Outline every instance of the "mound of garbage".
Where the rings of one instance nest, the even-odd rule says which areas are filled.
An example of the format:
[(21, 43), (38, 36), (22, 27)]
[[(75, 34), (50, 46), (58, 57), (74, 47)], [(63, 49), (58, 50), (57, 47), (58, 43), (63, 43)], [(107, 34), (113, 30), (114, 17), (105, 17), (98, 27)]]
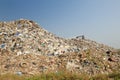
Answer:
[(24, 75), (31, 75), (43, 73), (51, 72), (68, 71), (72, 73), (77, 73), (81, 74), (85, 73), (91, 75), (100, 74), (98, 73), (107, 74), (116, 71), (120, 72), (120, 53), (115, 49), (106, 45), (97, 43), (97, 42), (87, 39), (82, 35), (83, 36), (78, 36), (75, 38), (69, 39), (65, 39), (57, 36), (51, 33), (44, 29), (32, 20), (21, 19), (19, 20), (8, 22), (0, 22), (0, 74), (12, 73), (20, 75), (26, 74)]

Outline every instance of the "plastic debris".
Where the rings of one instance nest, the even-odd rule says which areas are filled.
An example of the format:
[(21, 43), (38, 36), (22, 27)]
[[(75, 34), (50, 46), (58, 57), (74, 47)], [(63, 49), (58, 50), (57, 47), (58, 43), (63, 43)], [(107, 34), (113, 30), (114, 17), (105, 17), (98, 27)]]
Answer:
[(71, 72), (80, 73), (85, 73), (91, 75), (93, 75), (101, 73), (108, 73), (112, 71), (120, 71), (119, 67), (120, 63), (120, 53), (116, 52), (116, 49), (113, 48), (105, 45), (104, 44), (100, 44), (96, 42), (85, 38), (84, 35), (80, 36), (78, 36), (75, 38), (69, 39), (65, 39), (57, 36), (49, 32), (41, 27), (36, 23), (33, 21), (24, 19), (20, 19), (22, 20), (18, 20), (9, 22), (0, 22), (0, 63), (1, 67), (0, 68), (1, 72), (0, 74), (9, 73), (9, 72), (14, 73), (18, 75), (32, 75), (42, 73), (50, 72), (55, 72), (59, 73), (59, 71), (63, 70), (67, 70)]
[(17, 75), (21, 76), (22, 74), (23, 73), (19, 71), (15, 73), (17, 74), (15, 75)]
[(0, 47), (1, 48), (5, 48), (5, 44), (1, 44)]

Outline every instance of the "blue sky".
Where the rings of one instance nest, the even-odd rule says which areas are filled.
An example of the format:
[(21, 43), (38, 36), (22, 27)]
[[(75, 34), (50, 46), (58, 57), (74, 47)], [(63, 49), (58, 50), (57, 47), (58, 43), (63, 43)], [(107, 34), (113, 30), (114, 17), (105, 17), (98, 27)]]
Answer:
[(91, 39), (101, 43), (103, 43), (116, 48), (120, 48), (120, 36), (119, 38), (120, 30), (120, 0), (0, 0), (0, 21), (7, 21), (16, 20), (22, 18), (33, 20), (37, 22), (39, 24), (44, 28), (49, 31), (57, 35), (62, 37), (69, 38), (74, 37), (80, 35), (84, 35), (89, 39)]

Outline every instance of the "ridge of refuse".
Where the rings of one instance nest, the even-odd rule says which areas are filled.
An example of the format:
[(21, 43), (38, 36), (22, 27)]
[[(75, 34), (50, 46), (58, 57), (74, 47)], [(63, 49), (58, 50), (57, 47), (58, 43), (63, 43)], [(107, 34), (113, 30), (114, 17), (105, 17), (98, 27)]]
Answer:
[(85, 36), (77, 36), (76, 38), (68, 39), (62, 38), (57, 36), (41, 27), (35, 22), (31, 20), (23, 19), (19, 19), (21, 20), (17, 20), (8, 22), (0, 22), (0, 66), (1, 64), (0, 70), (0, 74), (11, 73), (22, 75), (31, 75), (49, 72), (69, 71), (73, 73), (78, 73), (80, 74), (85, 73), (91, 75), (95, 75), (101, 73), (107, 74), (112, 72), (115, 71), (120, 71), (120, 53), (115, 49), (106, 45), (98, 43), (94, 41), (88, 39), (87, 40)]

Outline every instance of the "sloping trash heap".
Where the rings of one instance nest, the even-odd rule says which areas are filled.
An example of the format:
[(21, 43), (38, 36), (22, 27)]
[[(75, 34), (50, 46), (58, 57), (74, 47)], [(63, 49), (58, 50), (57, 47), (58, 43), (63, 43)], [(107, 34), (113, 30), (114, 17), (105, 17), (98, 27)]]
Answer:
[(103, 44), (100, 44), (94, 41), (92, 41), (88, 39), (78, 37), (70, 39), (65, 39), (57, 36), (49, 32), (41, 27), (36, 23), (31, 20), (22, 19), (18, 20), (9, 22), (0, 22), (0, 75), (8, 73), (13, 73), (19, 75), (32, 75), (44, 73), (53, 72), (59, 73), (57, 72), (62, 71), (68, 71), (72, 73), (77, 73), (81, 74), (85, 73), (91, 75), (99, 74), (100, 73), (107, 74), (111, 72), (117, 71), (120, 72), (120, 53), (115, 49), (111, 47), (107, 46)]

